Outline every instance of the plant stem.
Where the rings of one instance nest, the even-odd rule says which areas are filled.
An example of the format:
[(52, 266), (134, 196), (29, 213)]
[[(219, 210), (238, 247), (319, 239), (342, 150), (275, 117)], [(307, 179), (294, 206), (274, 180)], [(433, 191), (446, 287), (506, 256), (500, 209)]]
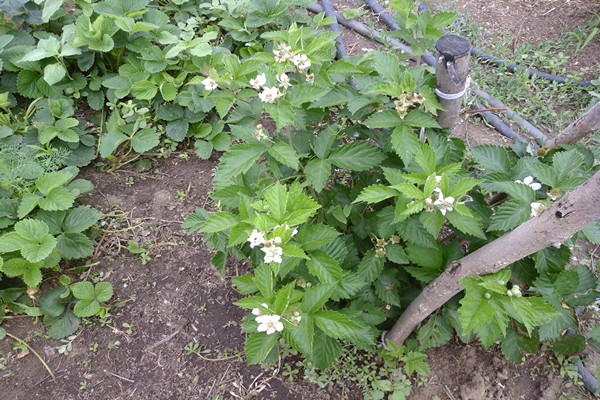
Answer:
[(56, 378), (53, 372), (48, 365), (36, 351), (28, 344), (23, 340), (14, 335), (7, 332), (6, 335), (16, 341), (26, 346), (38, 359), (48, 372), (54, 381)]

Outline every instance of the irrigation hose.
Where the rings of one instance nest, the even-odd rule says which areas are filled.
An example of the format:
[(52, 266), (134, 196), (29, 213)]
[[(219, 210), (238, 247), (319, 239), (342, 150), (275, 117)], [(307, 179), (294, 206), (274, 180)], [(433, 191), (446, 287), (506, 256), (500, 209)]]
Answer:
[[(562, 84), (571, 84), (576, 86), (585, 87), (593, 86), (590, 81), (578, 80), (566, 77), (556, 75), (537, 70), (533, 68), (524, 67), (499, 58), (474, 47), (472, 47), (470, 52), (472, 56), (476, 57), (481, 63), (485, 63), (497, 67), (504, 67), (510, 72), (526, 72), (529, 78), (537, 77), (552, 82), (556, 82)], [(419, 4), (418, 11), (427, 11), (427, 6), (424, 2)], [(396, 29), (386, 22), (386, 18), (381, 15), (383, 21), (392, 29)], [(369, 5), (376, 0), (363, 0)], [(372, 8), (375, 13), (376, 12), (374, 8)], [(384, 12), (381, 8), (379, 5), (379, 8)], [(388, 17), (390, 15), (386, 13)]]
[(328, 26), (333, 32), (338, 33), (336, 40), (336, 47), (338, 58), (341, 59), (348, 56), (341, 33), (339, 25), (335, 16), (335, 11), (332, 4), (330, 0), (320, 0), (326, 17), (333, 18), (334, 22)]
[[(384, 45), (389, 45), (394, 49), (398, 50), (403, 53), (414, 56), (412, 49), (398, 40), (387, 37), (377, 29), (372, 29), (357, 21), (351, 21), (346, 19), (338, 13), (333, 13), (338, 23), (348, 28), (365, 37)], [(498, 132), (507, 137), (524, 142), (529, 143), (529, 141), (517, 133), (491, 112), (483, 112), (482, 115), (490, 125), (494, 126)], [(324, 12), (323, 8), (318, 4), (312, 3), (307, 6), (308, 10), (315, 13), (320, 13)], [(435, 58), (429, 53), (429, 57), (423, 56), (422, 60), (430, 66), (435, 66)]]

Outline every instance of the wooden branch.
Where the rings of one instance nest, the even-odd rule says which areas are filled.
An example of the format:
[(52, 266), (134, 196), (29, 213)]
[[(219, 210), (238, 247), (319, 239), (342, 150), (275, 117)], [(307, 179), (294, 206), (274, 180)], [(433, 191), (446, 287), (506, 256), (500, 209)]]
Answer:
[(566, 195), (542, 214), (524, 223), (512, 231), (459, 260), (452, 262), (441, 276), (428, 285), (403, 313), (389, 332), (385, 335), (385, 339), (401, 345), (416, 327), (426, 318), (463, 289), (459, 279), (467, 276), (494, 273), (523, 258), (554, 244), (563, 242), (592, 222), (600, 219), (600, 208), (597, 204), (600, 193), (600, 172), (596, 172), (590, 179)]
[(554, 138), (548, 140), (545, 147), (550, 148), (555, 148), (565, 144), (570, 144), (592, 133), (596, 130), (600, 129), (600, 103), (597, 103), (579, 118)]

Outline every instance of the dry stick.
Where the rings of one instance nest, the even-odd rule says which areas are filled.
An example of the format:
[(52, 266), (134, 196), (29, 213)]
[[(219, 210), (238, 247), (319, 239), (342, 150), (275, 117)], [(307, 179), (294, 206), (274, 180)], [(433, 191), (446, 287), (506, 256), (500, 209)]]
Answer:
[(531, 219), (510, 232), (461, 259), (451, 263), (441, 276), (426, 287), (404, 312), (384, 338), (400, 346), (418, 325), (432, 313), (442, 306), (455, 295), (463, 290), (460, 279), (467, 276), (494, 273), (519, 260), (551, 245), (563, 242), (592, 222), (600, 219), (600, 209), (597, 205), (597, 199), (600, 194), (600, 172), (596, 172), (590, 179), (567, 194), (550, 208), (537, 217)]
[(44, 367), (48, 372), (54, 381), (55, 380), (55, 376), (53, 372), (48, 365), (38, 353), (27, 343), (23, 340), (14, 335), (7, 332), (6, 331), (6, 336), (7, 336), (20, 343), (21, 343), (27, 347), (38, 359)]
[(546, 144), (546, 148), (555, 148), (565, 144), (569, 144), (581, 139), (596, 130), (600, 129), (600, 103), (597, 103), (579, 118), (554, 138), (550, 139)]

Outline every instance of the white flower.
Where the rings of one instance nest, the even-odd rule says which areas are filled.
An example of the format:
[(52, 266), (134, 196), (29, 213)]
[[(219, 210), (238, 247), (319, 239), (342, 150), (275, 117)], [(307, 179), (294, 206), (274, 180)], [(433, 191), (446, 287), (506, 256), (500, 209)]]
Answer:
[(277, 244), (281, 244), (282, 240), (281, 237), (274, 237), (273, 240), (274, 243)]
[(532, 190), (536, 191), (540, 189), (541, 189), (542, 185), (539, 183), (534, 181), (534, 179), (532, 176), (528, 176), (523, 179), (523, 181), (519, 180), (516, 180), (515, 183), (523, 184), (529, 186)]
[(540, 215), (543, 211), (547, 209), (542, 203), (537, 202), (533, 202), (530, 204), (531, 210), (530, 217), (536, 217)]
[(259, 97), (261, 101), (268, 103), (273, 103), (275, 100), (283, 95), (279, 90), (277, 87), (264, 87), (263, 92), (259, 93)]
[(287, 74), (283, 73), (278, 75), (277, 74), (276, 78), (282, 88), (286, 89), (291, 86), (290, 80)]
[(276, 263), (281, 263), (282, 261), (283, 249), (273, 244), (268, 245), (270, 246), (264, 246), (264, 247), (260, 249), (265, 253), (264, 262), (267, 263), (275, 262)]
[(291, 51), (291, 47), (282, 43), (278, 46), (277, 50), (273, 50), (273, 52), (275, 56), (275, 60), (278, 62), (282, 63), (286, 61), (291, 59), (294, 55)]
[(260, 324), (257, 328), (257, 332), (265, 332), (269, 335), (276, 332), (281, 332), (283, 329), (283, 325), (280, 321), (281, 316), (277, 315), (262, 315), (255, 318), (256, 322)]
[(217, 82), (212, 79), (213, 78), (207, 77), (201, 83), (204, 85), (205, 89), (211, 91), (217, 88), (218, 86)]
[[(256, 316), (260, 316), (263, 315), (261, 310), (259, 309), (261, 308), (253, 308), (252, 310), (252, 314)], [(268, 304), (264, 303), (262, 303), (261, 306), (268, 309)]]
[(298, 55), (294, 55), (292, 59), (292, 63), (300, 70), (304, 70), (308, 69), (311, 65), (311, 62), (305, 54), (296, 54)]
[(315, 78), (314, 74), (307, 74), (305, 77), (307, 83), (311, 84), (314, 83), (314, 78)]
[(262, 88), (266, 83), (266, 75), (264, 73), (257, 75), (255, 79), (250, 79), (249, 84), (256, 90), (258, 90)]
[(261, 245), (265, 243), (265, 239), (264, 234), (256, 229), (254, 229), (252, 233), (248, 239), (249, 244), (250, 242), (250, 247), (253, 248), (259, 245)]
[(438, 186), (441, 184), (442, 176), (437, 176), (437, 174), (435, 178), (436, 186), (440, 187)]
[(445, 217), (447, 211), (452, 211), (453, 209), (454, 204), (455, 200), (452, 196), (444, 197), (441, 191), (442, 190), (437, 189), (438, 195), (438, 199), (433, 202), (433, 205), (437, 207), (442, 213)]

